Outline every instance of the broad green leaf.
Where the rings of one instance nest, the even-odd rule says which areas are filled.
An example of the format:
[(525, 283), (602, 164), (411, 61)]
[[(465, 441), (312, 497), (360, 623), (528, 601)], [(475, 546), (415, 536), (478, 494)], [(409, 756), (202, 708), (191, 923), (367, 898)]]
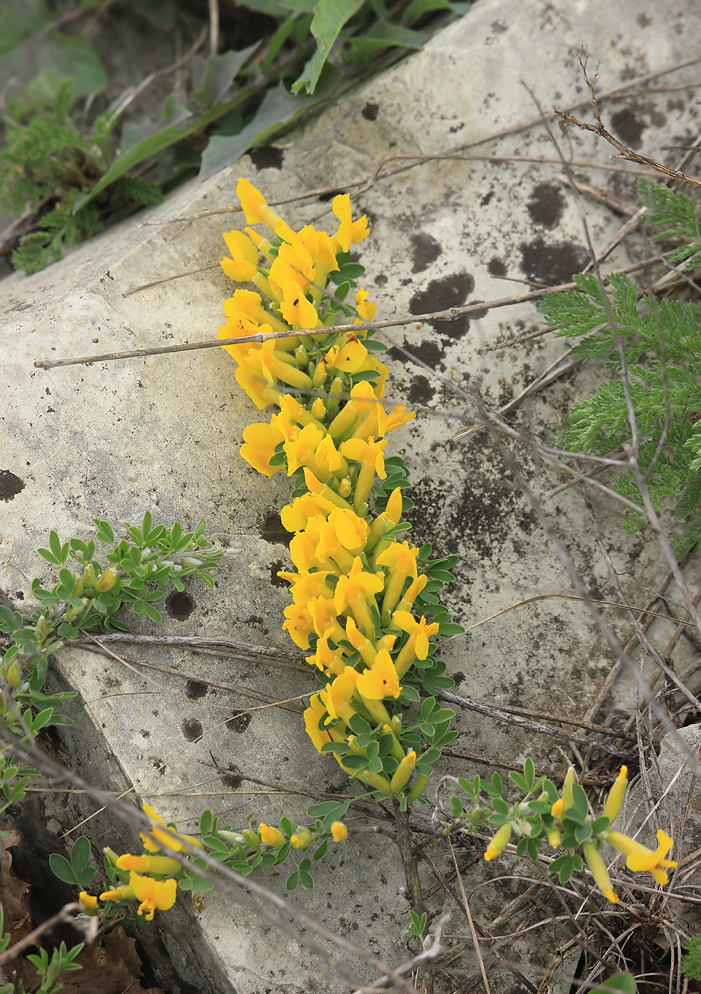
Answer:
[(138, 143), (116, 161), (112, 166), (90, 190), (76, 201), (73, 210), (74, 214), (112, 183), (144, 160), (153, 156), (163, 149), (185, 138), (216, 120), (251, 94), (250, 89), (240, 91), (232, 101), (217, 104), (202, 114), (190, 119), (182, 125), (169, 125), (148, 138)]
[(413, 0), (403, 14), (403, 19), (405, 23), (410, 24), (424, 14), (438, 10), (452, 10), (453, 8), (449, 0)]
[(362, 65), (379, 52), (386, 48), (393, 47), (403, 47), (420, 51), (428, 37), (427, 33), (413, 30), (399, 25), (394, 25), (387, 21), (379, 20), (366, 33), (361, 36), (349, 39), (350, 52), (349, 59), (357, 66)]
[(83, 872), (88, 865), (91, 857), (91, 850), (90, 843), (87, 837), (81, 835), (73, 845), (70, 858), (71, 864), (77, 878), (80, 879)]
[(627, 972), (619, 972), (608, 979), (591, 991), (590, 994), (636, 994), (636, 982), (633, 976)]
[(63, 856), (54, 853), (49, 855), (49, 864), (52, 871), (56, 877), (64, 882), (76, 886), (77, 882), (75, 875), (70, 863)]
[(363, 5), (364, 0), (319, 0), (314, 9), (314, 16), (311, 26), (311, 32), (317, 42), (316, 52), (307, 63), (302, 73), (293, 85), (293, 92), (297, 93), (304, 87), (310, 96), (315, 90), (324, 65), (343, 26)]
[(267, 92), (254, 118), (236, 135), (223, 136), (217, 135), (213, 136), (203, 154), (199, 178), (203, 181), (225, 167), (234, 163), (252, 146), (262, 144), (309, 106), (308, 102), (294, 97), (287, 91), (282, 82), (276, 88)]
[(257, 42), (240, 51), (232, 50), (220, 55), (210, 56), (206, 61), (203, 80), (201, 89), (193, 96), (206, 107), (211, 107), (220, 102), (229, 89), (239, 70), (261, 42)]

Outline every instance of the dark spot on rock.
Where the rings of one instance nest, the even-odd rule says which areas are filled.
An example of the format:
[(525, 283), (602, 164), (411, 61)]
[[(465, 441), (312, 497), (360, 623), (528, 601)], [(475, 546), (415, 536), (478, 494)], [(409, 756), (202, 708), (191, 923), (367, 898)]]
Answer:
[(375, 286), (384, 286), (388, 282), (388, 278), (386, 274), (382, 273), (375, 276)]
[(274, 168), (279, 170), (282, 168), (284, 157), (284, 150), (271, 145), (263, 147), (252, 149), (247, 153), (258, 171), (268, 168)]
[(282, 544), (289, 546), (292, 535), (283, 527), (279, 512), (271, 511), (266, 514), (260, 527), (260, 535), (266, 541), (272, 544)]
[(560, 222), (565, 206), (565, 200), (561, 191), (557, 186), (547, 183), (540, 183), (533, 190), (527, 204), (528, 211), (534, 223), (538, 224), (547, 229), (553, 229)]
[(417, 375), (412, 381), (407, 394), (409, 402), (416, 404), (423, 405), (427, 404), (434, 396), (435, 390), (431, 385), (427, 377), (423, 375)]
[(491, 201), (495, 195), (495, 191), (492, 190), (483, 197), (480, 202), (481, 206), (487, 206)]
[(412, 248), (412, 261), (413, 263), (412, 272), (415, 273), (423, 271), (442, 254), (442, 247), (439, 242), (427, 233), (420, 232), (411, 236)]
[(142, 737), (146, 738), (150, 737), (150, 733), (151, 734), (149, 730), (142, 729), (140, 733)]
[(452, 674), (452, 678), (454, 681), (456, 686), (460, 686), (464, 682), (465, 678), (465, 674), (461, 671), (457, 671)]
[(231, 731), (242, 733), (248, 728), (251, 718), (250, 714), (240, 710), (234, 710), (230, 719), (226, 720), (226, 727)]
[(7, 502), (11, 500), (25, 488), (25, 484), (23, 480), (8, 470), (0, 470), (0, 499)]
[(508, 29), (508, 25), (507, 25), (501, 21), (497, 20), (491, 23), (491, 30), (496, 34), (500, 34), (506, 32)]
[(166, 598), (165, 605), (168, 615), (176, 620), (183, 621), (189, 617), (195, 608), (195, 602), (191, 595), (185, 591), (175, 591)]
[(387, 351), (387, 355), (395, 360), (406, 363), (410, 361), (404, 352), (407, 352), (421, 360), (429, 366), (434, 368), (444, 359), (444, 353), (438, 343), (434, 340), (427, 339), (417, 345), (411, 344), (405, 344), (402, 351), (396, 347), (392, 347)]
[(441, 481), (427, 475), (411, 486), (409, 494), (415, 505), (408, 517), (421, 541), (432, 543), (434, 554), (441, 556), (456, 553), (461, 542), (485, 559), (491, 559), (509, 539), (514, 528), (516, 514), (522, 528), (533, 528), (536, 520), (533, 512), (523, 511), (519, 504), (520, 498), (514, 491), (505, 486), (501, 475), (472, 477), (465, 484), (461, 493), (457, 493), (448, 505), (445, 500), (445, 488)]
[(240, 773), (240, 771), (234, 764), (230, 764), (227, 766), (228, 774), (222, 774), (222, 781), (223, 785), (230, 789), (235, 790), (241, 786), (243, 782), (243, 778)]
[(550, 285), (557, 285), (569, 282), (573, 274), (580, 273), (589, 260), (589, 252), (584, 246), (568, 243), (556, 243), (548, 246), (539, 236), (533, 242), (521, 244), (521, 269), (528, 278)]
[[(464, 272), (445, 276), (440, 279), (431, 281), (425, 289), (416, 293), (412, 298), (409, 305), (410, 313), (414, 315), (427, 314), (463, 305), (474, 288), (474, 278), (469, 274)], [(460, 339), (469, 328), (469, 319), (465, 316), (451, 321), (436, 320), (429, 322), (436, 331), (452, 339)]]
[(278, 572), (284, 569), (284, 564), (280, 559), (270, 564), (270, 576), (272, 585), (278, 587), (289, 587), (290, 583), (286, 580), (278, 576)]
[(181, 728), (184, 736), (188, 741), (193, 742), (197, 740), (202, 736), (203, 730), (201, 723), (194, 719), (187, 719), (183, 721)]
[(496, 257), (493, 257), (488, 264), (488, 271), (492, 276), (499, 277), (505, 276), (507, 272), (507, 268), (503, 261)]
[(24, 593), (22, 590), (18, 590), (15, 594), (16, 599), (20, 601), (24, 600)]
[(206, 684), (200, 681), (191, 679), (187, 681), (185, 693), (188, 698), (194, 700), (200, 699), (206, 696), (208, 688)]
[(53, 407), (49, 406), (46, 409), (47, 413), (56, 413), (55, 409)]
[(634, 149), (640, 147), (642, 134), (647, 125), (638, 116), (632, 108), (626, 107), (614, 113), (611, 117), (611, 130), (621, 141), (629, 147)]
[(640, 27), (645, 28), (651, 25), (652, 19), (645, 13), (641, 13), (635, 18)]
[(340, 189), (335, 189), (330, 191), (327, 191), (319, 195), (318, 200), (321, 202), (329, 202), (333, 200), (335, 196), (339, 194), (345, 192)]
[(361, 112), (362, 116), (369, 121), (375, 121), (377, 118), (379, 110), (379, 105), (374, 102), (367, 102)]

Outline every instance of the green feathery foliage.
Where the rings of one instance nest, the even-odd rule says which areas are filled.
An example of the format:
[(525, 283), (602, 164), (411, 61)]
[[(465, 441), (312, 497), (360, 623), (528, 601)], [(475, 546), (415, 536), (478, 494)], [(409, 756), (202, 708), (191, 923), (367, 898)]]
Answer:
[[(677, 514), (687, 525), (676, 545), (681, 556), (701, 537), (701, 386), (698, 375), (701, 368), (701, 304), (661, 301), (650, 296), (640, 299), (636, 285), (625, 275), (608, 276), (607, 302), (620, 340), (617, 345), (601, 287), (594, 274), (573, 277), (580, 290), (547, 295), (540, 307), (546, 323), (554, 328), (557, 336), (580, 339), (572, 353), (584, 362), (606, 354), (612, 378), (604, 381), (595, 394), (574, 405), (561, 429), (561, 444), (570, 451), (608, 455), (631, 441), (632, 433), (624, 390), (622, 356), (626, 366), (639, 440), (639, 464), (647, 483), (654, 506), (659, 509), (666, 498), (675, 501)], [(640, 183), (641, 194), (652, 209), (647, 222), (663, 227), (656, 240), (683, 237), (686, 243), (671, 256), (687, 270), (701, 264), (701, 246), (696, 201), (645, 180)], [(636, 531), (646, 523), (640, 491), (630, 470), (619, 475), (612, 486), (616, 491), (641, 507), (641, 513), (630, 512), (623, 522), (628, 531)]]
[(158, 184), (124, 175), (81, 211), (74, 215), (74, 207), (78, 199), (106, 173), (114, 158), (109, 114), (98, 117), (88, 135), (80, 132), (72, 114), (78, 99), (72, 78), (57, 80), (53, 95), (49, 98), (29, 91), (22, 99), (11, 102), (6, 120), (6, 145), (0, 156), (0, 211), (20, 216), (28, 212), (34, 216), (33, 230), (23, 236), (12, 257), (13, 266), (30, 274), (61, 258), (65, 247), (75, 242), (85, 240), (103, 230), (107, 221), (140, 205), (161, 202), (162, 194)]

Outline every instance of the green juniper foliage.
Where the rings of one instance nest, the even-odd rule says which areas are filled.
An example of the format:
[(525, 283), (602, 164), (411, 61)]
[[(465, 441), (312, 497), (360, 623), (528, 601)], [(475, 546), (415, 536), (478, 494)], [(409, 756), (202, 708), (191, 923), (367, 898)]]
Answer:
[[(687, 523), (676, 550), (682, 556), (701, 536), (701, 387), (698, 377), (701, 366), (701, 305), (695, 302), (657, 301), (651, 296), (638, 300), (638, 287), (625, 275), (610, 275), (607, 294), (629, 376), (631, 398), (640, 441), (639, 465), (647, 481), (653, 505), (659, 509), (666, 498), (675, 502), (677, 515)], [(573, 277), (580, 290), (546, 295), (539, 309), (557, 336), (580, 339), (572, 353), (584, 361), (606, 354), (611, 377), (603, 382), (596, 393), (573, 406), (561, 430), (561, 444), (570, 451), (609, 455), (632, 440), (621, 370), (621, 353), (616, 345), (596, 275), (590, 274)], [(701, 236), (698, 229), (697, 204), (689, 198), (643, 180), (639, 189), (652, 210), (647, 221), (664, 227), (657, 239), (683, 236), (688, 242), (671, 256), (691, 269), (701, 261)], [(631, 472), (621, 473), (612, 485), (615, 490), (641, 507), (641, 513), (630, 512), (624, 520), (625, 528), (635, 532), (645, 523), (641, 495)]]
[(701, 932), (687, 941), (685, 945), (687, 953), (682, 960), (681, 965), (681, 972), (692, 980), (701, 981)]

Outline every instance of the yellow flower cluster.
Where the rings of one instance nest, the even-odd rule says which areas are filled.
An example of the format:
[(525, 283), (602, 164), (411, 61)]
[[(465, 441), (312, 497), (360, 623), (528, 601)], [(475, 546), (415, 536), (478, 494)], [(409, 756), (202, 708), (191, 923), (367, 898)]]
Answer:
[[(165, 831), (166, 822), (151, 806), (144, 805), (144, 812), (157, 823), (149, 834), (140, 833), (144, 845), (145, 853), (139, 856), (128, 853), (120, 856), (105, 848), (105, 853), (114, 868), (122, 872), (124, 877), (129, 872), (129, 882), (100, 893), (99, 900), (121, 902), (135, 900), (140, 902), (137, 914), (142, 915), (149, 921), (153, 919), (155, 910), (168, 910), (174, 905), (176, 898), (177, 882), (175, 878), (183, 874), (183, 866), (176, 860), (166, 855), (153, 855), (166, 846), (176, 852), (193, 848), (202, 849), (202, 842), (192, 836), (177, 833), (171, 828)], [(83, 891), (78, 897), (85, 914), (93, 915), (97, 913), (97, 897)]]
[[(241, 455), (266, 477), (285, 469), (305, 490), (281, 510), (282, 524), (293, 534), (289, 551), (296, 571), (279, 573), (291, 584), (292, 603), (286, 609), (284, 627), (301, 650), (312, 650), (307, 660), (328, 678), (325, 688), (313, 696), (304, 717), (307, 731), (318, 751), (327, 743), (345, 741), (353, 752), (363, 753), (348, 725), (354, 714), (388, 729), (393, 738), (394, 775), (358, 771), (357, 777), (382, 792), (395, 794), (406, 788), (417, 756), (401, 747), (384, 700), (400, 697), (400, 682), (416, 659), (427, 659), (430, 639), (439, 626), (413, 614), (414, 603), (428, 581), (417, 569), (418, 549), (391, 537), (403, 514), (401, 489), (395, 488), (381, 513), (371, 513), (371, 497), (376, 478), (387, 479), (384, 455), (388, 434), (415, 416), (400, 404), (387, 411), (382, 402), (388, 370), (364, 346), (365, 329), (354, 334), (333, 332), (336, 314), (349, 312), (339, 304), (351, 286), (341, 282), (335, 296), (325, 290), (330, 274), (342, 282), (350, 244), (362, 241), (368, 233), (366, 218), (353, 221), (348, 195), (337, 195), (332, 206), (340, 226), (332, 236), (309, 225), (295, 233), (247, 180), (241, 178), (236, 188), (248, 225), (266, 223), (275, 237), (265, 239), (250, 227), (224, 235), (232, 258), (221, 261), (224, 270), (233, 280), (253, 282), (257, 291), (239, 288), (225, 304), (226, 324), (219, 329), (220, 338), (288, 332), (277, 338), (224, 346), (237, 362), (236, 379), (260, 410), (273, 403), (279, 408), (268, 423), (255, 423), (244, 429)], [(355, 292), (354, 323), (371, 321), (376, 311), (363, 288)]]
[[(626, 867), (633, 872), (650, 872), (658, 885), (668, 884), (667, 869), (677, 867), (677, 861), (665, 859), (674, 842), (662, 829), (657, 832), (658, 847), (653, 851), (624, 834), (609, 828), (622, 809), (628, 783), (626, 765), (622, 767), (608, 795), (602, 815), (603, 820), (584, 817), (576, 809), (574, 793), (576, 783), (575, 770), (570, 767), (565, 779), (561, 796), (551, 804), (550, 818), (544, 827), (549, 843), (555, 848), (564, 847), (574, 849), (578, 844), (578, 837), (572, 835), (575, 830), (580, 838), (585, 835), (583, 827), (588, 826), (589, 835), (581, 843), (585, 859), (600, 890), (612, 904), (620, 900), (613, 888), (607, 868), (599, 848), (604, 841), (626, 856)], [(503, 823), (490, 842), (484, 857), (487, 862), (503, 852), (514, 831), (519, 835), (533, 836), (534, 822), (529, 820), (528, 801), (517, 806), (516, 816)], [(544, 800), (548, 796), (544, 793), (539, 800)]]

